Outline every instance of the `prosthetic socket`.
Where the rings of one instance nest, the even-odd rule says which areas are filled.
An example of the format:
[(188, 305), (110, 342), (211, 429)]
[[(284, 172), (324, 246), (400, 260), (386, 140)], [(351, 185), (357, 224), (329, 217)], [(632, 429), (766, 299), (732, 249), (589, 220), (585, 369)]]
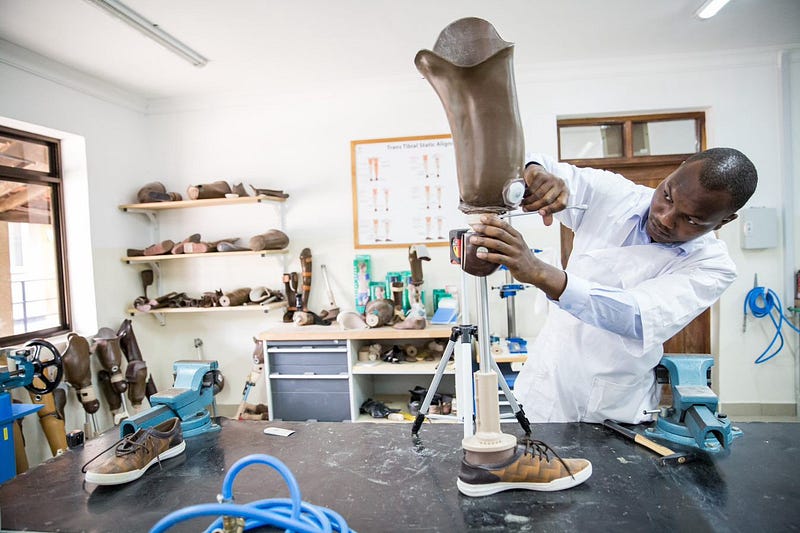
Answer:
[[(525, 183), (522, 177), (524, 168), (524, 137), (518, 109), (513, 69), (513, 44), (503, 40), (489, 22), (476, 18), (464, 18), (451, 23), (440, 34), (432, 50), (421, 50), (415, 57), (415, 65), (433, 87), (443, 104), (453, 136), (460, 196), (459, 209), (466, 214), (503, 213), (518, 206), (525, 192)], [(464, 251), (470, 255), (462, 264), (464, 271), (477, 276), (486, 276), (496, 269), (498, 264), (487, 273), (486, 265), (473, 267), (473, 263), (486, 263), (474, 257), (475, 251), (466, 241)]]
[(99, 408), (99, 402), (92, 384), (91, 365), (91, 352), (89, 343), (85, 338), (73, 332), (67, 335), (68, 342), (67, 347), (62, 357), (66, 380), (76, 391), (78, 399), (87, 413), (92, 414), (97, 412)]

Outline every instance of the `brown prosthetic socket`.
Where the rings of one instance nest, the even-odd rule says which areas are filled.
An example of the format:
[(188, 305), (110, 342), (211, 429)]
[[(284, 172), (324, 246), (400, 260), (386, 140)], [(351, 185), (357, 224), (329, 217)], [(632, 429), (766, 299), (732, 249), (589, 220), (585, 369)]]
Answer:
[(202, 184), (194, 186), (190, 186), (187, 190), (187, 195), (190, 200), (219, 198), (224, 198), (226, 194), (231, 193), (230, 185), (225, 181), (218, 181), (207, 184)]
[(285, 233), (277, 229), (271, 229), (264, 233), (254, 236), (249, 240), (248, 247), (254, 251), (271, 250), (278, 250), (286, 248), (289, 244), (289, 238)]
[(92, 414), (98, 411), (100, 405), (94, 388), (92, 384), (91, 367), (91, 352), (89, 343), (85, 338), (75, 333), (68, 333), (68, 344), (63, 354), (62, 359), (65, 375), (65, 379), (76, 391), (78, 399), (87, 413)]
[(116, 414), (121, 409), (122, 403), (120, 394), (114, 390), (111, 384), (111, 376), (109, 372), (105, 370), (100, 370), (98, 373), (98, 381), (99, 387), (107, 401), (110, 410), (112, 414)]
[(120, 346), (125, 357), (128, 362), (143, 360), (142, 355), (132, 327), (132, 321), (129, 319), (124, 319), (116, 334), (120, 341)]
[(146, 390), (148, 374), (146, 362), (140, 360), (130, 362), (126, 369), (126, 380), (128, 384), (128, 396), (134, 409), (138, 411), (146, 394)]
[(433, 87), (444, 107), (451, 130), (455, 151), (460, 197), (460, 210), (465, 213), (482, 212), (502, 213), (518, 205), (524, 191), (523, 171), (524, 149), (524, 137), (518, 108), (513, 68), (513, 44), (503, 40), (489, 22), (477, 18), (464, 18), (451, 23), (440, 34), (432, 50), (420, 50), (414, 60), (417, 68)]
[(119, 336), (110, 328), (103, 327), (99, 329), (98, 333), (94, 336), (95, 346), (95, 354), (100, 362), (101, 366), (109, 373), (110, 377), (111, 385), (117, 393), (124, 393), (127, 389), (127, 384), (121, 370), (122, 352)]

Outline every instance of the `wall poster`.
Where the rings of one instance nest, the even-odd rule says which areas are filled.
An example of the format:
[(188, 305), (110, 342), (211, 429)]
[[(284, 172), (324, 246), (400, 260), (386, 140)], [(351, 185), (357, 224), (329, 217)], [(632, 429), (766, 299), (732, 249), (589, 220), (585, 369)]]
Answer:
[(355, 248), (379, 248), (402, 247), (417, 243), (433, 246), (448, 245), (449, 230), (465, 227), (465, 216), (458, 210), (459, 197), (454, 148), (451, 135), (440, 135), (351, 141), (351, 154)]

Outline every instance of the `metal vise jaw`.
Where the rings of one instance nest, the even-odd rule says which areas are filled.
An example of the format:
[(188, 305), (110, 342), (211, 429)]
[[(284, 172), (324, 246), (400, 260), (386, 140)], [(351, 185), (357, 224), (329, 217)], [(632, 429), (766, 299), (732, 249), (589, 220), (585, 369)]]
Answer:
[(718, 413), (718, 398), (708, 385), (709, 370), (713, 364), (713, 358), (709, 356), (683, 354), (679, 355), (666, 355), (662, 357), (661, 364), (667, 370), (673, 398), (673, 403), (671, 407), (663, 409), (654, 426), (645, 431), (652, 436), (710, 452), (716, 452), (729, 447), (734, 438), (741, 436), (742, 431), (732, 425), (725, 415)]
[(204, 377), (218, 368), (218, 362), (211, 360), (179, 360), (174, 362), (175, 380), (173, 387), (151, 395), (149, 400), (151, 408), (123, 421), (120, 425), (120, 436), (124, 437), (142, 428), (154, 426), (170, 418), (179, 417), (181, 421), (182, 433), (185, 438), (208, 432), (219, 431), (221, 426), (212, 422), (207, 406), (212, 405), (214, 392), (212, 383)]

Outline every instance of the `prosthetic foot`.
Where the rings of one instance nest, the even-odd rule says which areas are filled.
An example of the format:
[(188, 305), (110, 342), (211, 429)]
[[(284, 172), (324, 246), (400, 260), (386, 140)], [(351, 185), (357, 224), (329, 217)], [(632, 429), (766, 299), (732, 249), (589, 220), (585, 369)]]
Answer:
[(95, 344), (94, 351), (101, 365), (109, 374), (112, 387), (116, 393), (121, 394), (127, 390), (127, 383), (121, 370), (122, 354), (122, 350), (119, 336), (110, 328), (102, 327), (94, 337)]
[(100, 405), (94, 388), (92, 384), (91, 369), (91, 354), (89, 342), (83, 337), (73, 332), (67, 335), (68, 342), (67, 347), (62, 357), (66, 380), (75, 390), (79, 401), (87, 414), (93, 414), (97, 412)]

